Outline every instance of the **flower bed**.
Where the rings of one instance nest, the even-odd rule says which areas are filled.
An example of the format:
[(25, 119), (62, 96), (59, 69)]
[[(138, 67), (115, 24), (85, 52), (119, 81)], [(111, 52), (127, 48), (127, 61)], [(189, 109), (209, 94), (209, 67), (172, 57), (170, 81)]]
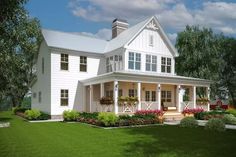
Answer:
[(208, 111), (196, 113), (194, 115), (196, 119), (201, 120), (208, 120), (212, 118), (218, 118), (222, 119), (223, 118), (225, 114), (229, 114), (225, 111), (223, 110), (211, 110), (213, 111)]
[(193, 115), (198, 114), (204, 111), (205, 110), (201, 108), (197, 108), (189, 109), (187, 108), (183, 110), (182, 113), (183, 114), (185, 115), (183, 116), (195, 116)]
[(92, 113), (85, 113), (87, 112), (78, 113), (78, 116), (76, 120), (73, 121), (76, 121), (104, 127), (113, 127), (126, 126), (141, 125), (154, 124), (158, 124), (163, 122), (163, 112), (159, 110), (151, 110), (149, 111), (138, 111), (133, 114), (135, 115), (122, 115), (118, 116), (113, 113), (109, 112), (105, 112), (97, 113), (98, 112)]
[(48, 114), (38, 110), (34, 109), (29, 109), (18, 107), (13, 108), (12, 110), (14, 114), (19, 116), (28, 120), (46, 120), (50, 119), (50, 115), (48, 115)]

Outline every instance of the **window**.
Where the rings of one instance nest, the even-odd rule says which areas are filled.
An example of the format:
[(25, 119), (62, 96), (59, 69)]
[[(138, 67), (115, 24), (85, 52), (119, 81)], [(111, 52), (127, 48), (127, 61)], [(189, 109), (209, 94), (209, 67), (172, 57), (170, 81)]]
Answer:
[(118, 94), (119, 97), (123, 96), (123, 92), (122, 89), (119, 89)]
[(40, 90), (38, 93), (38, 102), (41, 103), (42, 99), (42, 94)]
[(129, 89), (129, 94), (128, 92), (129, 97), (133, 97), (137, 96), (137, 90), (135, 89)]
[(42, 58), (42, 74), (44, 74), (44, 58)]
[(113, 56), (109, 57), (107, 57), (106, 60), (106, 71), (108, 72), (112, 72), (113, 58)]
[(61, 70), (68, 70), (68, 63), (69, 65), (68, 60), (68, 54), (61, 54)]
[(37, 93), (35, 91), (33, 94), (33, 98), (36, 98), (37, 97)]
[(69, 96), (68, 98), (69, 90), (67, 89), (61, 89), (61, 106), (68, 106), (68, 102)]
[(149, 35), (149, 46), (153, 46), (153, 42), (154, 44), (153, 39), (153, 35)]
[(171, 102), (171, 100), (172, 96), (171, 91), (161, 91), (161, 101), (164, 102)]
[(113, 97), (113, 90), (109, 90), (107, 91), (106, 92), (106, 97)]
[(151, 71), (156, 72), (157, 70), (157, 56), (147, 55), (146, 56), (146, 71)]
[(80, 71), (83, 72), (87, 72), (87, 57), (83, 56), (80, 56)]
[(139, 53), (129, 52), (129, 56), (128, 67), (129, 69), (140, 70), (141, 68), (141, 54)]
[(161, 60), (161, 72), (171, 73), (171, 58), (162, 57)]
[(145, 101), (156, 101), (156, 91), (145, 91)]

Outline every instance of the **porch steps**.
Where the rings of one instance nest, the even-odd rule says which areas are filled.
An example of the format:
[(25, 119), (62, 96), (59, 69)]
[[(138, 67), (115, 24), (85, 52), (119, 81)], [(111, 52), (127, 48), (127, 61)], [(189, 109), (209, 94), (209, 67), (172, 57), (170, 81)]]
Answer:
[(166, 122), (179, 121), (185, 117), (180, 113), (165, 113), (164, 116), (164, 121)]

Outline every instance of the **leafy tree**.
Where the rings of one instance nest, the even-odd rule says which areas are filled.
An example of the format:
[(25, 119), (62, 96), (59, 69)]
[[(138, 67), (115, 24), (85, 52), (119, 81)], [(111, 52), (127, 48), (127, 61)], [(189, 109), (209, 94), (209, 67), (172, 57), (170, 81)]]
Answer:
[(236, 105), (236, 39), (232, 38), (223, 38), (221, 45), (222, 46), (221, 50), (222, 49), (220, 56), (222, 60), (222, 61), (220, 65), (220, 69), (219, 73), (220, 77), (220, 83), (222, 86), (223, 87), (228, 90), (229, 96), (230, 96), (232, 100), (234, 105)]
[(36, 60), (37, 56), (38, 49), (42, 39), (39, 22), (36, 18), (30, 18), (27, 12), (24, 8), (24, 6), (27, 0), (1, 0), (0, 3), (0, 64), (1, 62), (0, 70), (0, 99), (10, 98), (13, 106), (19, 105), (28, 91), (29, 90), (31, 81), (34, 79), (33, 66)]
[[(203, 28), (198, 27), (200, 26), (186, 26), (184, 31), (179, 33), (176, 42), (176, 47), (179, 53), (179, 57), (176, 60), (176, 72), (180, 75), (205, 79), (209, 79), (214, 81), (219, 80), (218, 70), (219, 68), (219, 62), (220, 40), (219, 36), (215, 35), (211, 29)], [(216, 93), (218, 85), (217, 82), (211, 86), (211, 93)], [(204, 94), (203, 88), (198, 88), (197, 93), (201, 98)]]

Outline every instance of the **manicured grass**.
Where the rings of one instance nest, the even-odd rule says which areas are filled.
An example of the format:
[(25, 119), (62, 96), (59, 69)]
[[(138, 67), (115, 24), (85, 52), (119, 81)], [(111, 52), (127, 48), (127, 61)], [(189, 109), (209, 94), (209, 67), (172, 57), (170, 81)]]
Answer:
[(236, 131), (234, 130), (228, 130), (222, 133), (206, 131), (202, 128), (191, 129), (181, 128), (177, 126), (158, 126), (138, 128), (130, 128), (106, 130), (98, 128), (93, 128), (87, 125), (75, 123), (52, 122), (44, 123), (29, 123), (18, 117), (13, 115), (9, 112), (0, 112), (0, 120), (10, 121), (12, 127), (8, 128), (0, 128), (0, 157), (78, 157), (84, 157), (99, 156), (103, 157), (124, 156), (137, 157), (141, 156), (146, 157), (150, 156), (165, 157), (235, 157), (236, 155)]

